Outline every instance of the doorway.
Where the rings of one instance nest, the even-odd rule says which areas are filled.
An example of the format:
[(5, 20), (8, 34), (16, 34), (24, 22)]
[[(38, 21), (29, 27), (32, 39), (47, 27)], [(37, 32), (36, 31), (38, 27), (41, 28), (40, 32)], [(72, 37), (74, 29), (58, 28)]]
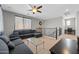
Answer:
[(76, 33), (76, 29), (75, 18), (74, 17), (72, 18), (64, 19), (65, 25), (64, 29), (64, 33), (67, 34), (75, 35)]

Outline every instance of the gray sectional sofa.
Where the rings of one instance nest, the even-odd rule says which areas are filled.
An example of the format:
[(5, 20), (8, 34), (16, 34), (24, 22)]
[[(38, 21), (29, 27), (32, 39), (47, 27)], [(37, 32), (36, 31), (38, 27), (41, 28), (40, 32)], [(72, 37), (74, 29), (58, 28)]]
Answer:
[(0, 35), (0, 54), (33, 54), (33, 53), (30, 48), (26, 45), (25, 45), (23, 41), (22, 43), (22, 40), (18, 37), (19, 38), (15, 38), (15, 40), (10, 41), (10, 39), (4, 35)]
[(9, 36), (11, 39), (16, 36), (16, 39), (18, 35), (21, 39), (32, 37), (41, 37), (42, 35), (42, 33), (40, 32), (35, 31), (37, 30), (27, 29), (29, 30), (24, 29), (22, 30), (14, 30), (12, 34)]

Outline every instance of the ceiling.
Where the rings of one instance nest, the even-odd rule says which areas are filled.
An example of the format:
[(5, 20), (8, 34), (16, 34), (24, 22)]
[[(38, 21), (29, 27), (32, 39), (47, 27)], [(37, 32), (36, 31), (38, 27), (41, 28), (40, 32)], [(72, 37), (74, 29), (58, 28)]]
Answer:
[[(76, 11), (79, 11), (79, 4), (42, 4), (43, 7), (41, 8), (42, 12), (43, 13), (40, 13), (32, 14), (32, 11), (27, 11), (32, 8), (30, 7), (33, 6), (34, 6), (34, 4), (31, 4), (31, 6), (28, 4), (2, 4), (2, 8), (5, 10), (9, 11), (14, 12), (25, 15), (38, 18), (41, 19), (45, 19), (43, 20), (48, 19), (49, 19), (57, 17), (63, 16), (66, 9), (70, 9), (69, 10), (72, 15), (74, 15), (78, 12)], [(40, 6), (40, 4), (38, 4), (35, 6)]]

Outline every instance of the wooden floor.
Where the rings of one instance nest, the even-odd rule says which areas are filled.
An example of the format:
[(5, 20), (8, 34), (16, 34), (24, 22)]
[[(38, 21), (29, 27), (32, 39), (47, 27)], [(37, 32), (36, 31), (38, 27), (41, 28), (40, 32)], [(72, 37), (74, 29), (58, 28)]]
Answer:
[[(50, 53), (49, 49), (55, 45), (58, 41), (62, 39), (67, 38), (75, 40), (77, 40), (77, 37), (73, 35), (70, 35), (67, 34), (59, 36), (57, 40), (55, 38), (47, 36), (40, 37), (41, 40), (44, 40), (44, 47), (43, 49), (43, 45), (38, 46), (37, 50), (38, 52), (38, 54), (50, 54)], [(27, 44), (27, 39), (23, 39), (23, 41), (27, 46), (28, 44), (28, 46), (33, 52), (34, 53), (36, 54), (36, 47), (32, 44), (31, 43)], [(38, 39), (38, 38), (37, 37), (37, 39)]]

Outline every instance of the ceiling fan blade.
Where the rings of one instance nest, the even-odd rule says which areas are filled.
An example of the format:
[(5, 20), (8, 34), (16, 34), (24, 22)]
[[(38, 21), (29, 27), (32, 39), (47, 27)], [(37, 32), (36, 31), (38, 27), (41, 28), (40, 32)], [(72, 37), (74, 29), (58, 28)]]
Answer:
[(37, 12), (42, 13), (42, 11), (37, 10)]
[(33, 6), (33, 8), (36, 8), (36, 6)]
[(39, 7), (36, 8), (38, 9), (43, 8), (41, 7), (43, 6), (39, 6)]
[(32, 11), (32, 9), (31, 9), (27, 11)]

